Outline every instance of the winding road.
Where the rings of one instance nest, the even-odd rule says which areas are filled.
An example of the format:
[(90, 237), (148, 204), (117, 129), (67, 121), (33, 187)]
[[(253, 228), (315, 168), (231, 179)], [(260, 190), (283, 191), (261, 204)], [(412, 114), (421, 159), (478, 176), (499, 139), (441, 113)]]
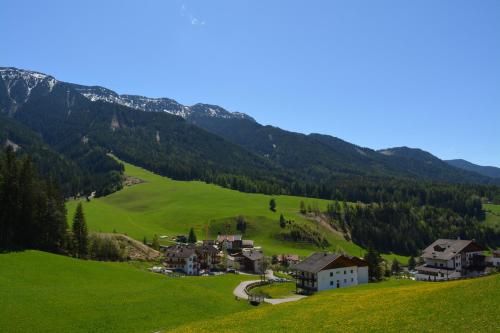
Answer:
[[(260, 280), (252, 280), (250, 281), (244, 281), (239, 284), (233, 291), (233, 295), (241, 299), (248, 300), (248, 295), (245, 290), (247, 286), (256, 283), (260, 282)], [(288, 302), (297, 301), (306, 297), (302, 295), (298, 295), (292, 296), (286, 298), (274, 299), (268, 298), (264, 298), (264, 302), (274, 305)], [(266, 273), (266, 278), (269, 279), (275, 278), (274, 277), (273, 271), (269, 270)]]

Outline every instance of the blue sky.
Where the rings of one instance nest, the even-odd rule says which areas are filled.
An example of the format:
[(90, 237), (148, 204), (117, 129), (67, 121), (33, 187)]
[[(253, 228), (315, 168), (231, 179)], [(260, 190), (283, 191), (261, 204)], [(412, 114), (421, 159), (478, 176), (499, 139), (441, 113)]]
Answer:
[(202, 102), (220, 105), (232, 111), (246, 112), (260, 122), (303, 133), (318, 132), (336, 136), (359, 145), (377, 149), (403, 145), (425, 149), (442, 158), (464, 158), (479, 164), (500, 166), (500, 1), (423, 0), (265, 1), (248, 0), (152, 1), (46, 1), (0, 0), (0, 66), (12, 66), (49, 73), (61, 80), (84, 84), (101, 85), (122, 93), (173, 98), (184, 104)]

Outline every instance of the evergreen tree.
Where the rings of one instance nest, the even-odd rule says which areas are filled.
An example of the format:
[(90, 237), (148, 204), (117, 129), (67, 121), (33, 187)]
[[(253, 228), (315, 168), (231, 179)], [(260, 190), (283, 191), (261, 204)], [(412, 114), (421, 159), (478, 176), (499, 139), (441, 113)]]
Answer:
[(189, 232), (188, 238), (187, 242), (193, 244), (197, 242), (197, 238), (193, 228), (191, 228)]
[(286, 226), (286, 221), (282, 213), (280, 216), (279, 223), (280, 227), (284, 229)]
[(306, 212), (306, 207), (304, 201), (301, 201), (300, 204), (300, 212), (301, 214), (305, 214)]
[(243, 235), (246, 231), (247, 223), (242, 215), (239, 215), (237, 218), (236, 229), (242, 233)]
[(75, 244), (75, 249), (76, 253), (75, 254), (79, 257), (86, 257), (88, 253), (88, 232), (86, 223), (81, 202), (78, 205), (75, 213), (73, 219), (72, 229), (73, 233), (73, 237)]
[(411, 256), (408, 261), (408, 269), (410, 270), (414, 270), (416, 266), (416, 261), (414, 257), (412, 256)]
[(152, 241), (152, 245), (151, 247), (155, 250), (159, 250), (160, 248), (159, 239), (157, 235), (155, 234), (153, 237)]
[(401, 266), (398, 260), (396, 259), (394, 259), (391, 266), (391, 270), (393, 274), (398, 275), (401, 271)]
[(270, 199), (269, 203), (269, 207), (271, 211), (275, 212), (276, 210), (276, 202), (274, 198), (273, 198), (271, 199)]
[(369, 278), (374, 281), (382, 280), (383, 274), (382, 270), (380, 266), (382, 262), (382, 260), (380, 256), (377, 251), (373, 248), (369, 247), (364, 259), (367, 261), (369, 270)]

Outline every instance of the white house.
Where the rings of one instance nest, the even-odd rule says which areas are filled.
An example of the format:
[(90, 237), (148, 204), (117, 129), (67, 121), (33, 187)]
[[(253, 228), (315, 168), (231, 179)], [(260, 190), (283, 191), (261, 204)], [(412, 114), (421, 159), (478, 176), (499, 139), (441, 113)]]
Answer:
[(299, 263), (291, 267), (295, 272), (296, 284), (297, 288), (307, 293), (325, 290), (353, 286), (368, 283), (369, 278), (368, 273), (368, 266), (367, 262), (359, 258), (341, 254), (321, 253), (314, 253)]
[(468, 240), (438, 239), (423, 251), (422, 256), (424, 263), (423, 265), (416, 267), (417, 272), (416, 279), (423, 281), (436, 281), (454, 279), (467, 276), (472, 276), (479, 271), (484, 269), (484, 261), (483, 248), (472, 240)]
[(196, 251), (196, 247), (193, 245), (175, 245), (169, 247), (165, 249), (165, 259), (164, 263), (166, 268), (172, 270), (178, 270), (182, 271), (186, 274), (191, 275), (196, 275), (199, 273), (200, 263)]

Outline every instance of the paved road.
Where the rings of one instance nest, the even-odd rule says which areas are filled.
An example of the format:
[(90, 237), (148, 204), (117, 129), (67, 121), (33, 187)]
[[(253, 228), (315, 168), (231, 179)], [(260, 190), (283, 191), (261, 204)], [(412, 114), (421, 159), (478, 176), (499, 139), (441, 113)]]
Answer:
[[(233, 291), (233, 295), (241, 299), (248, 299), (248, 295), (245, 290), (248, 285), (261, 281), (259, 280), (252, 280), (250, 281), (245, 281), (240, 283)], [(296, 295), (285, 298), (277, 299), (264, 298), (264, 302), (274, 305), (293, 301), (297, 301), (308, 296)], [(273, 271), (269, 270), (270, 271), (266, 271), (266, 278), (273, 278), (274, 276)]]

